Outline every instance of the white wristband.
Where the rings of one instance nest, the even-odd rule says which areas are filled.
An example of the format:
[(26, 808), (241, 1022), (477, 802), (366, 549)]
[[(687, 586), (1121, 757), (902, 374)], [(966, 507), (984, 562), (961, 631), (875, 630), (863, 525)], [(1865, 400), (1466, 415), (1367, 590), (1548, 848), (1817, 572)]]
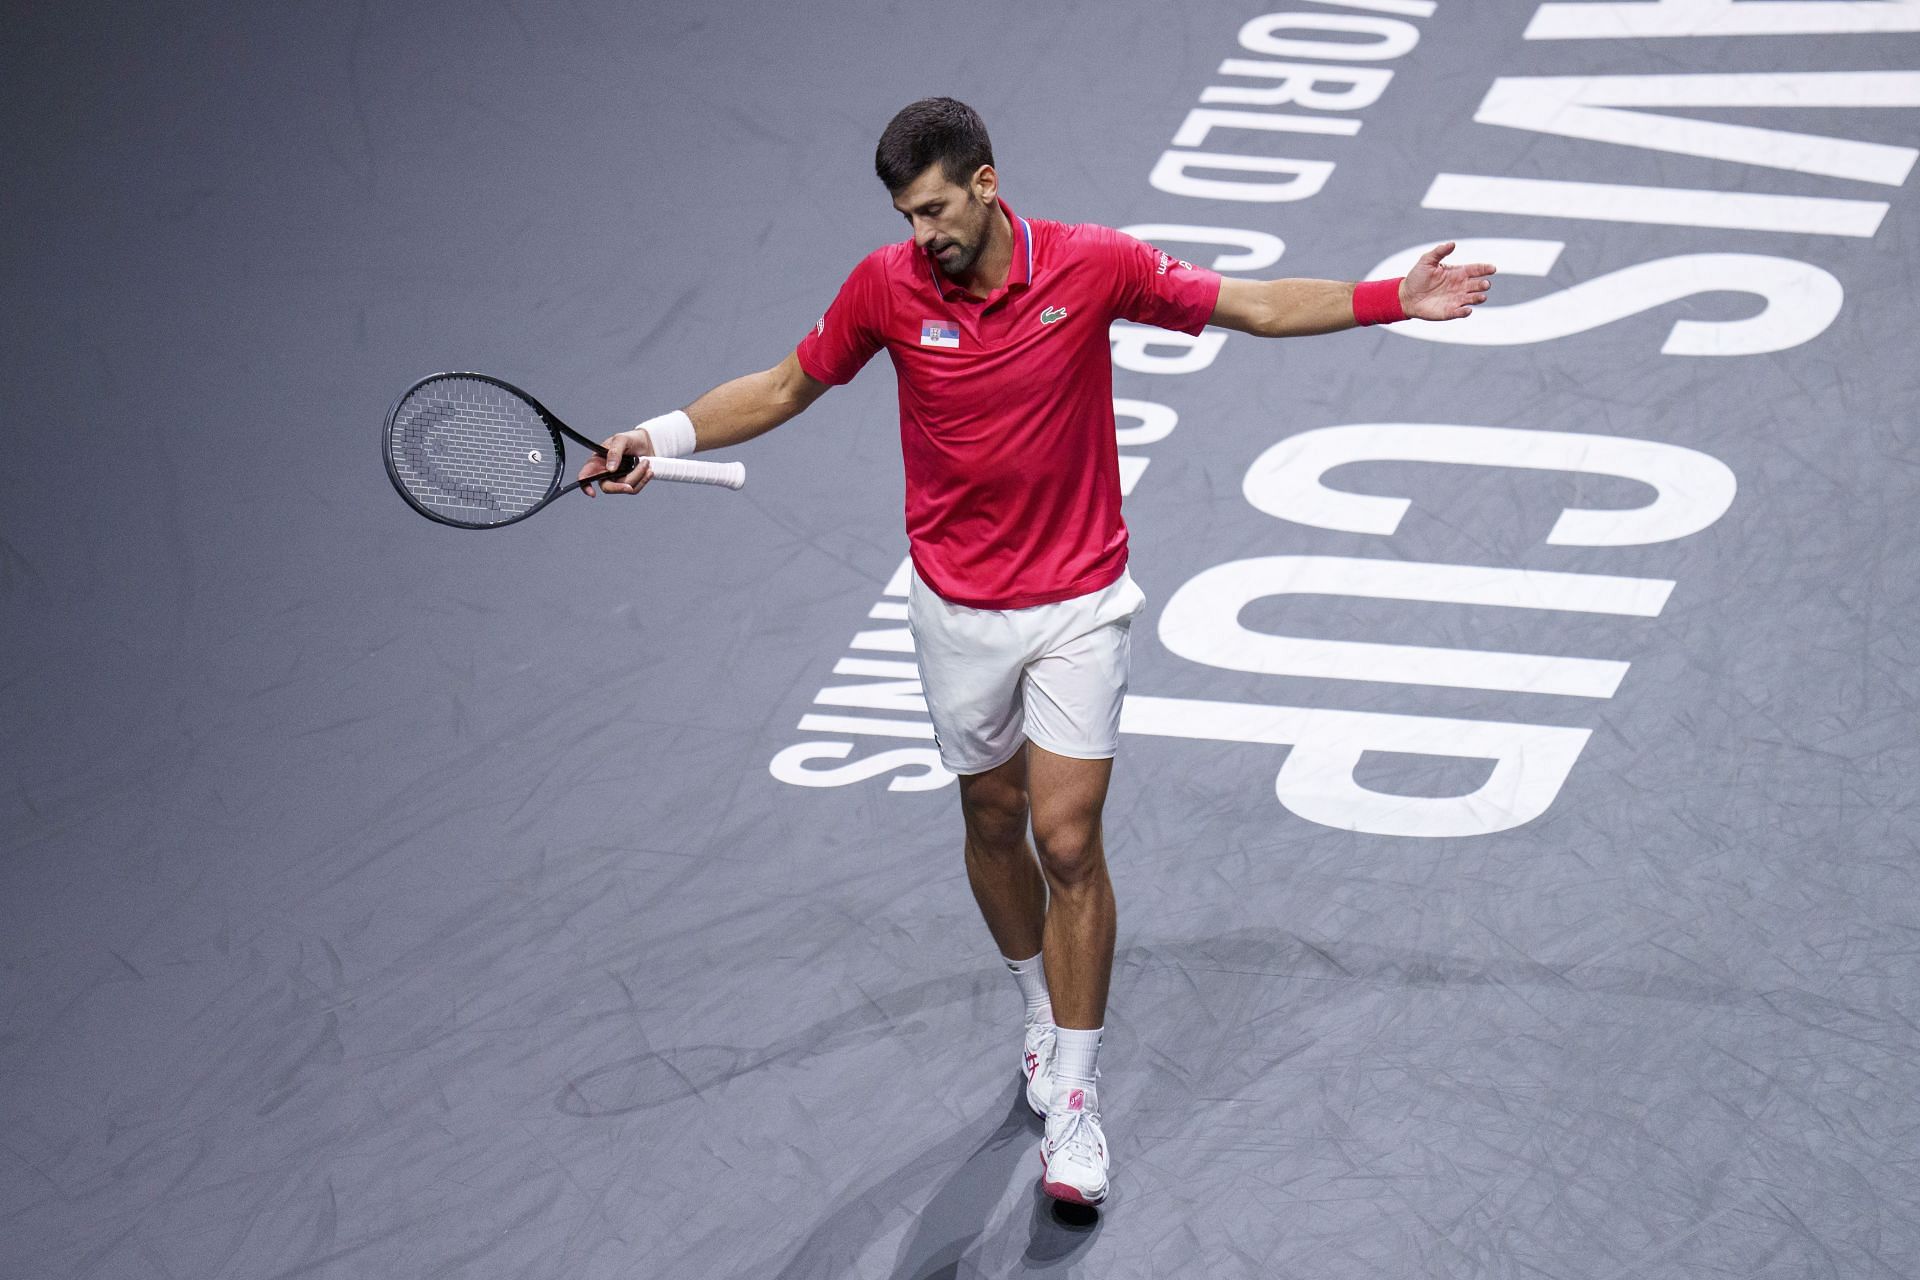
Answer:
[(656, 456), (672, 458), (682, 457), (692, 454), (696, 448), (695, 430), (689, 416), (681, 409), (640, 422), (636, 428), (647, 432)]

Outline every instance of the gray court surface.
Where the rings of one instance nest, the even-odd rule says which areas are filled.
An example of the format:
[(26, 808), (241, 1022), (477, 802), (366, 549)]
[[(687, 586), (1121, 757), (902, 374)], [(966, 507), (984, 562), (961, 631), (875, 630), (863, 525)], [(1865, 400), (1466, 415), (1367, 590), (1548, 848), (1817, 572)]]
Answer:
[[(0, 613), (0, 1276), (30, 1280), (327, 1277), (1910, 1277), (1920, 1273), (1920, 905), (1914, 304), (1920, 231), (1910, 168), (1920, 36), (1900, 31), (1528, 39), (1529, 4), (706, 4), (14, 6), (0, 53), (6, 129)], [(1286, 254), (1251, 274), (1361, 278), (1396, 252), (1451, 237), (1558, 243), (1553, 263), (1503, 274), (1475, 345), (1380, 330), (1268, 344), (1235, 334), (1192, 372), (1121, 366), (1115, 393), (1177, 414), (1161, 438), (1131, 419), (1133, 571), (1149, 595), (1106, 832), (1123, 917), (1102, 1083), (1116, 1192), (1095, 1222), (1063, 1220), (1036, 1191), (1038, 1131), (1015, 1087), (1019, 1005), (965, 889), (955, 788), (928, 770), (913, 708), (833, 703), (843, 660), (911, 661), (885, 637), (904, 541), (892, 374), (885, 362), (746, 449), (749, 487), (564, 504), (510, 530), (470, 535), (428, 524), (391, 492), (376, 452), (382, 415), (416, 375), (467, 367), (517, 380), (591, 435), (615, 430), (781, 358), (865, 251), (904, 232), (869, 170), (873, 141), (895, 108), (933, 92), (970, 100), (993, 127), (1005, 194), (1028, 217), (1262, 231)], [(1515, 434), (1461, 464), (1380, 455), (1327, 472), (1327, 491), (1411, 500), (1392, 534), (1330, 528), (1253, 505), (1246, 477), (1282, 441), (1366, 423), (1637, 440), (1685, 466), (1652, 487), (1616, 469), (1514, 465)], [(1237, 616), (1249, 634), (1391, 646), (1319, 675), (1275, 656), (1194, 660), (1174, 603), (1200, 575), (1263, 557), (1345, 557), (1350, 581), (1399, 572), (1414, 594), (1255, 594)], [(1335, 163), (1311, 198), (1264, 202), (1155, 186), (1168, 150)], [(1649, 117), (1773, 132), (1670, 129), (1665, 147), (1474, 120), (1499, 76), (1581, 79), (1562, 127), (1645, 129)], [(1672, 586), (1640, 612), (1473, 603), (1423, 565), (1475, 565), (1524, 592), (1572, 573)], [(1346, 111), (1245, 101), (1280, 76), (1221, 71), (1234, 58), (1391, 70), (1374, 103)], [(1546, 541), (1562, 511), (1636, 512), (1660, 487), (1700, 528), (1613, 546)], [(1533, 734), (1511, 758), (1394, 736), (1417, 717)], [(1359, 121), (1346, 133), (1228, 124), (1178, 144), (1198, 108)], [(1609, 184), (1557, 213), (1522, 207), (1564, 189), (1478, 179)], [(1538, 812), (1495, 794), (1503, 766), (1527, 777)], [(1590, 78), (1693, 76), (1638, 85), (1624, 103)], [(1312, 807), (1386, 796), (1350, 823)], [(1212, 171), (1217, 180), (1284, 181), (1274, 166)], [(1448, 684), (1448, 653), (1495, 654)], [(1233, 247), (1163, 241), (1202, 263)]]

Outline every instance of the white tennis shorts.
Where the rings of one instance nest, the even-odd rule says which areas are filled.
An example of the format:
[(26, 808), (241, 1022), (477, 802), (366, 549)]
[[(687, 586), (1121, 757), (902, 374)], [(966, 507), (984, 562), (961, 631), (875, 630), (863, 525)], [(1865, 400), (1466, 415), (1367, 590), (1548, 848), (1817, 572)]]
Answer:
[(1029, 740), (1048, 751), (1077, 759), (1107, 759), (1116, 754), (1122, 703), (1127, 688), (1132, 620), (1145, 604), (1145, 596), (1125, 571), (1105, 589), (1060, 602), (1012, 610), (975, 609), (946, 601), (914, 574), (909, 590), (909, 621), (942, 766), (956, 774), (978, 774), (1006, 762)]

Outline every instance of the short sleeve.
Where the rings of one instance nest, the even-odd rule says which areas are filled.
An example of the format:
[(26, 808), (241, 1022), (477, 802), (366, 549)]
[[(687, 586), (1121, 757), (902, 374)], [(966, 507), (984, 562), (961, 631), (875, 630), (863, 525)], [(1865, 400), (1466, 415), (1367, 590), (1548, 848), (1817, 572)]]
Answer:
[(1121, 232), (1099, 228), (1104, 249), (1111, 255), (1116, 286), (1115, 315), (1127, 320), (1197, 335), (1205, 326), (1217, 305), (1221, 284), (1220, 274), (1174, 257)]
[(851, 380), (880, 347), (884, 325), (880, 307), (885, 295), (883, 268), (872, 254), (855, 266), (824, 315), (797, 345), (795, 355), (803, 370), (815, 380), (838, 386)]

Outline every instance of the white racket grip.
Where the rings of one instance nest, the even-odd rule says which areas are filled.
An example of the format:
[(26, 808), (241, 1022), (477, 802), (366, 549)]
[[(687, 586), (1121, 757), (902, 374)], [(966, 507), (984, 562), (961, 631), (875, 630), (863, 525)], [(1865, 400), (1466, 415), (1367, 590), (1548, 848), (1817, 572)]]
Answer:
[(732, 490), (739, 490), (744, 486), (746, 478), (744, 464), (737, 462), (722, 463), (676, 458), (649, 456), (647, 460), (653, 478), (677, 482), (713, 485)]

